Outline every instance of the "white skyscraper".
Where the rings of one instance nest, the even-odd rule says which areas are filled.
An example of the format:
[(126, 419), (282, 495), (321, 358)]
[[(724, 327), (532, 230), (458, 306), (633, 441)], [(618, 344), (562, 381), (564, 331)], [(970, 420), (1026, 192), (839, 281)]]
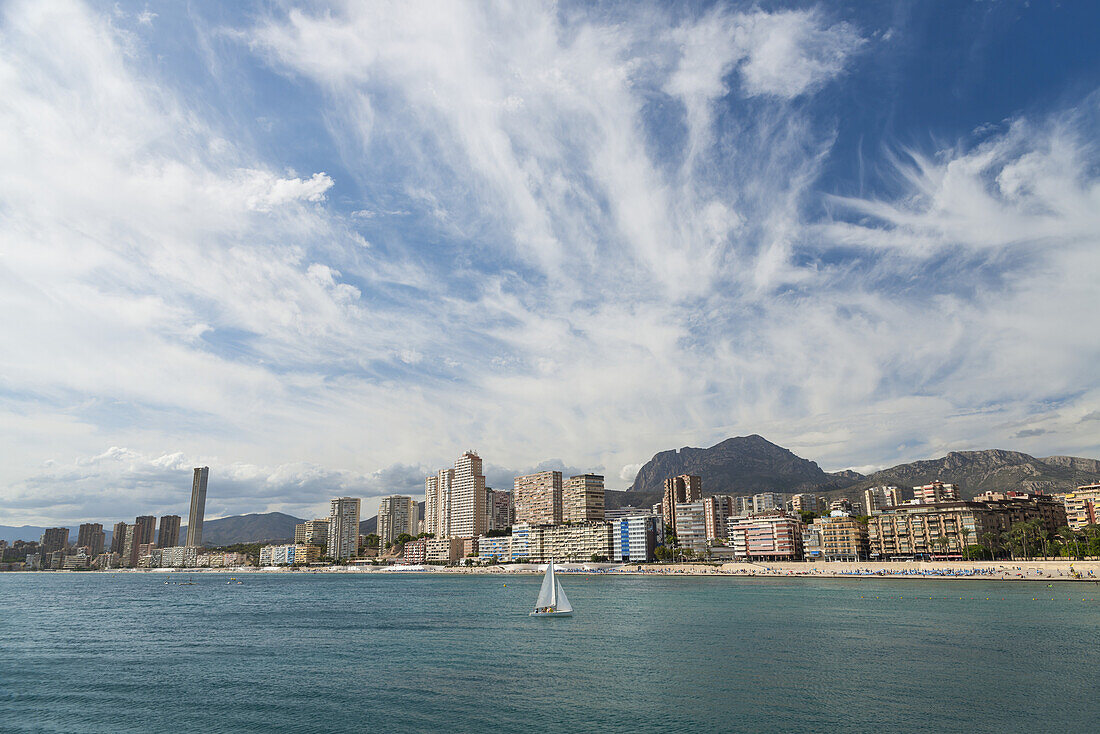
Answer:
[(328, 539), (328, 555), (332, 558), (338, 560), (356, 557), (358, 550), (359, 521), (360, 513), (360, 500), (356, 498), (337, 498), (331, 500)]
[(436, 476), (425, 478), (425, 515), (424, 532), (430, 533), (436, 538), (448, 537), (449, 525), (450, 499), (454, 476), (454, 469), (446, 469), (438, 472)]
[(194, 477), (186, 539), (186, 546), (202, 546), (202, 528), (203, 524), (209, 471), (208, 467), (194, 468)]
[(395, 495), (383, 498), (380, 503), (378, 514), (378, 534), (380, 538), (381, 547), (385, 548), (403, 534), (416, 535), (416, 530), (419, 519), (419, 506), (413, 497)]

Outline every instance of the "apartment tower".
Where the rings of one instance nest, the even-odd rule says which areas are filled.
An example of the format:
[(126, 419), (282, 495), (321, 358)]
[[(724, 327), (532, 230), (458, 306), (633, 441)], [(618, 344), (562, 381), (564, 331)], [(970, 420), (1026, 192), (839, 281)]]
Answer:
[(567, 522), (577, 522), (600, 521), (604, 520), (605, 499), (604, 476), (594, 474), (583, 474), (571, 477), (563, 486), (563, 520)]
[(475, 537), (486, 533), (488, 528), (488, 513), (486, 505), (485, 480), (481, 458), (474, 451), (467, 451), (456, 461), (450, 494), (448, 511), (449, 526), (444, 534), (448, 537)]
[(338, 560), (352, 558), (357, 555), (358, 547), (360, 507), (360, 500), (356, 498), (345, 498), (332, 498), (330, 506), (328, 541), (328, 555), (332, 558)]
[(516, 522), (525, 523), (532, 525), (554, 525), (561, 524), (563, 520), (563, 492), (562, 473), (558, 471), (543, 471), (528, 475), (515, 477), (513, 491), (515, 506)]
[(174, 547), (178, 545), (181, 522), (181, 517), (174, 515), (166, 515), (161, 517), (160, 522), (159, 531), (157, 536), (156, 547), (161, 548)]
[(194, 468), (193, 485), (185, 546), (202, 546), (202, 530), (204, 515), (209, 471), (208, 467)]
[(417, 525), (419, 521), (419, 507), (417, 502), (413, 497), (395, 495), (382, 498), (379, 506), (377, 524), (381, 547), (386, 548), (393, 543), (400, 535), (405, 534), (415, 536)]
[(103, 552), (105, 538), (105, 534), (101, 524), (97, 523), (87, 523), (79, 525), (77, 546), (81, 548), (87, 548), (88, 555), (93, 557), (98, 555)]
[(664, 493), (661, 505), (661, 514), (667, 529), (676, 532), (676, 504), (693, 502), (701, 500), (701, 477), (696, 475), (685, 475), (667, 478), (664, 484)]

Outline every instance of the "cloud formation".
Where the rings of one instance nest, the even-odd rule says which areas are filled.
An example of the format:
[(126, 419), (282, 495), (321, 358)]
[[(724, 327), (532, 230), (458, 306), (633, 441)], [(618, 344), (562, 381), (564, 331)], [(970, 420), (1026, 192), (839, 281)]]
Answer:
[(74, 2), (6, 4), (0, 27), (0, 308), (13, 316), (0, 325), (0, 436), (5, 447), (0, 523), (68, 521), (179, 506), (194, 461), (212, 466), (211, 500), (223, 514), (274, 509), (310, 515), (336, 492), (372, 498), (393, 491), (419, 494), (422, 476), (476, 447), (492, 468), (494, 487), (532, 466), (606, 471), (609, 487), (624, 486), (654, 451), (756, 432), (824, 465), (887, 464), (956, 449), (1002, 445), (1042, 453), (1096, 453), (1100, 339), (1073, 316), (1091, 313), (1100, 266), (1095, 94), (1061, 110), (1029, 112), (939, 145), (890, 143), (864, 152), (874, 173), (857, 188), (833, 181), (848, 120), (832, 101), (841, 92), (858, 98), (854, 79), (892, 52), (885, 40), (905, 33), (814, 5), (772, 12), (759, 7), (561, 6), (336, 2), (323, 8), (281, 5), (217, 19), (134, 5), (111, 14)]

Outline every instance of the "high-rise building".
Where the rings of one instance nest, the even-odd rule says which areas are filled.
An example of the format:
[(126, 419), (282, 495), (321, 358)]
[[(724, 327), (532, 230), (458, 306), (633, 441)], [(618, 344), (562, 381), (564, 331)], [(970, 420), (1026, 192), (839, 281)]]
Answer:
[(163, 515), (160, 520), (160, 524), (156, 542), (156, 546), (160, 548), (173, 547), (178, 545), (180, 526), (181, 528), (181, 517), (174, 515)]
[(563, 522), (562, 493), (562, 473), (558, 471), (543, 471), (528, 475), (515, 477), (514, 482), (513, 495), (515, 504), (516, 522), (523, 522), (533, 525), (555, 525)]
[(900, 505), (902, 500), (900, 488), (896, 486), (880, 486), (868, 488), (864, 492), (864, 509), (867, 514), (872, 514), (885, 508)]
[(667, 530), (676, 533), (675, 504), (695, 502), (701, 499), (701, 476), (684, 474), (679, 476), (667, 478), (664, 483), (664, 493), (661, 505), (661, 514)]
[(942, 502), (957, 501), (959, 499), (956, 485), (936, 480), (927, 485), (913, 487), (915, 502), (919, 504), (929, 504)]
[(84, 523), (79, 526), (77, 547), (87, 549), (87, 555), (93, 557), (102, 553), (105, 539), (105, 534), (101, 524), (97, 523)]
[(47, 554), (63, 550), (68, 544), (69, 528), (49, 528), (44, 531), (40, 541), (40, 553)]
[(395, 495), (382, 498), (379, 506), (377, 524), (379, 539), (381, 548), (386, 548), (393, 544), (401, 534), (416, 535), (416, 528), (419, 521), (419, 507), (417, 502), (413, 497)]
[(186, 546), (202, 546), (202, 529), (204, 517), (209, 471), (208, 467), (196, 467), (194, 471), (193, 485), (189, 515), (189, 522), (187, 527)]
[(792, 512), (799, 513), (803, 513), (808, 512), (816, 514), (820, 514), (826, 511), (827, 507), (824, 498), (808, 493), (801, 493), (793, 495), (790, 501), (790, 508)]
[(327, 549), (328, 540), (329, 522), (327, 518), (322, 519), (308, 520), (295, 526), (295, 544), (304, 545), (312, 545)]
[(757, 514), (784, 510), (785, 501), (782, 494), (771, 492), (765, 492), (753, 495), (752, 500), (753, 505), (752, 512)]
[(698, 555), (706, 554), (707, 544), (705, 513), (705, 506), (703, 500), (693, 502), (683, 503), (677, 503), (675, 507), (675, 523), (677, 540), (680, 548), (693, 550)]
[(436, 476), (425, 478), (425, 515), (424, 532), (432, 534), (436, 539), (449, 536), (451, 497), (455, 473), (455, 469), (445, 469), (439, 471)]
[(487, 489), (487, 501), (490, 509), (489, 516), (489, 530), (504, 530), (514, 525), (514, 512), (513, 495), (511, 491)]
[(482, 459), (473, 451), (466, 451), (455, 463), (453, 482), (450, 493), (449, 510), (449, 527), (445, 529), (448, 537), (474, 537), (484, 534), (488, 528), (488, 512), (486, 506), (485, 481)]
[(726, 518), (735, 515), (733, 497), (726, 495), (715, 495), (703, 499), (703, 503), (706, 539), (726, 539)]
[(140, 545), (137, 541), (137, 527), (134, 525), (127, 525), (125, 530), (123, 546), (121, 554), (121, 562), (124, 567), (136, 567), (139, 556)]
[(135, 542), (140, 545), (154, 543), (156, 531), (156, 518), (153, 516), (138, 516), (135, 521), (136, 533)]
[(360, 502), (358, 498), (345, 498), (332, 499), (330, 505), (328, 540), (328, 555), (332, 558), (338, 560), (346, 559), (355, 557), (358, 549)]
[(579, 522), (600, 521), (604, 519), (604, 505), (605, 499), (604, 476), (595, 474), (584, 474), (571, 477), (565, 482), (562, 492), (562, 514), (564, 522)]
[(119, 522), (114, 525), (112, 536), (112, 541), (110, 551), (114, 553), (122, 554), (126, 531), (127, 524), (124, 522)]

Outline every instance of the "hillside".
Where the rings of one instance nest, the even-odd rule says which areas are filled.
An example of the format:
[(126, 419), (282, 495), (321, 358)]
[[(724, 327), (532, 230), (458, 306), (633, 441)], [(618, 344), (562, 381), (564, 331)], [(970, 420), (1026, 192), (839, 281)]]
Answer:
[(706, 449), (689, 447), (661, 452), (655, 455), (642, 467), (629, 491), (649, 494), (662, 492), (665, 478), (683, 474), (701, 475), (704, 494), (751, 494), (764, 491), (793, 492), (831, 489), (845, 487), (863, 478), (853, 471), (832, 475), (825, 472), (814, 462), (800, 457), (758, 435), (731, 438)]
[(871, 474), (862, 480), (833, 494), (854, 496), (867, 487), (886, 484), (908, 487), (926, 484), (937, 479), (958, 484), (961, 498), (968, 499), (986, 491), (1026, 490), (1053, 493), (1072, 491), (1076, 486), (1100, 482), (1100, 461), (1078, 457), (1056, 456), (1043, 459), (1019, 452), (996, 449), (952, 452), (939, 459), (917, 461), (900, 465)]
[[(270, 512), (227, 517), (203, 522), (203, 546), (222, 546), (240, 543), (271, 541), (292, 541), (294, 537), (294, 525), (305, 521), (280, 512)], [(180, 529), (180, 542), (186, 538), (186, 525)]]

